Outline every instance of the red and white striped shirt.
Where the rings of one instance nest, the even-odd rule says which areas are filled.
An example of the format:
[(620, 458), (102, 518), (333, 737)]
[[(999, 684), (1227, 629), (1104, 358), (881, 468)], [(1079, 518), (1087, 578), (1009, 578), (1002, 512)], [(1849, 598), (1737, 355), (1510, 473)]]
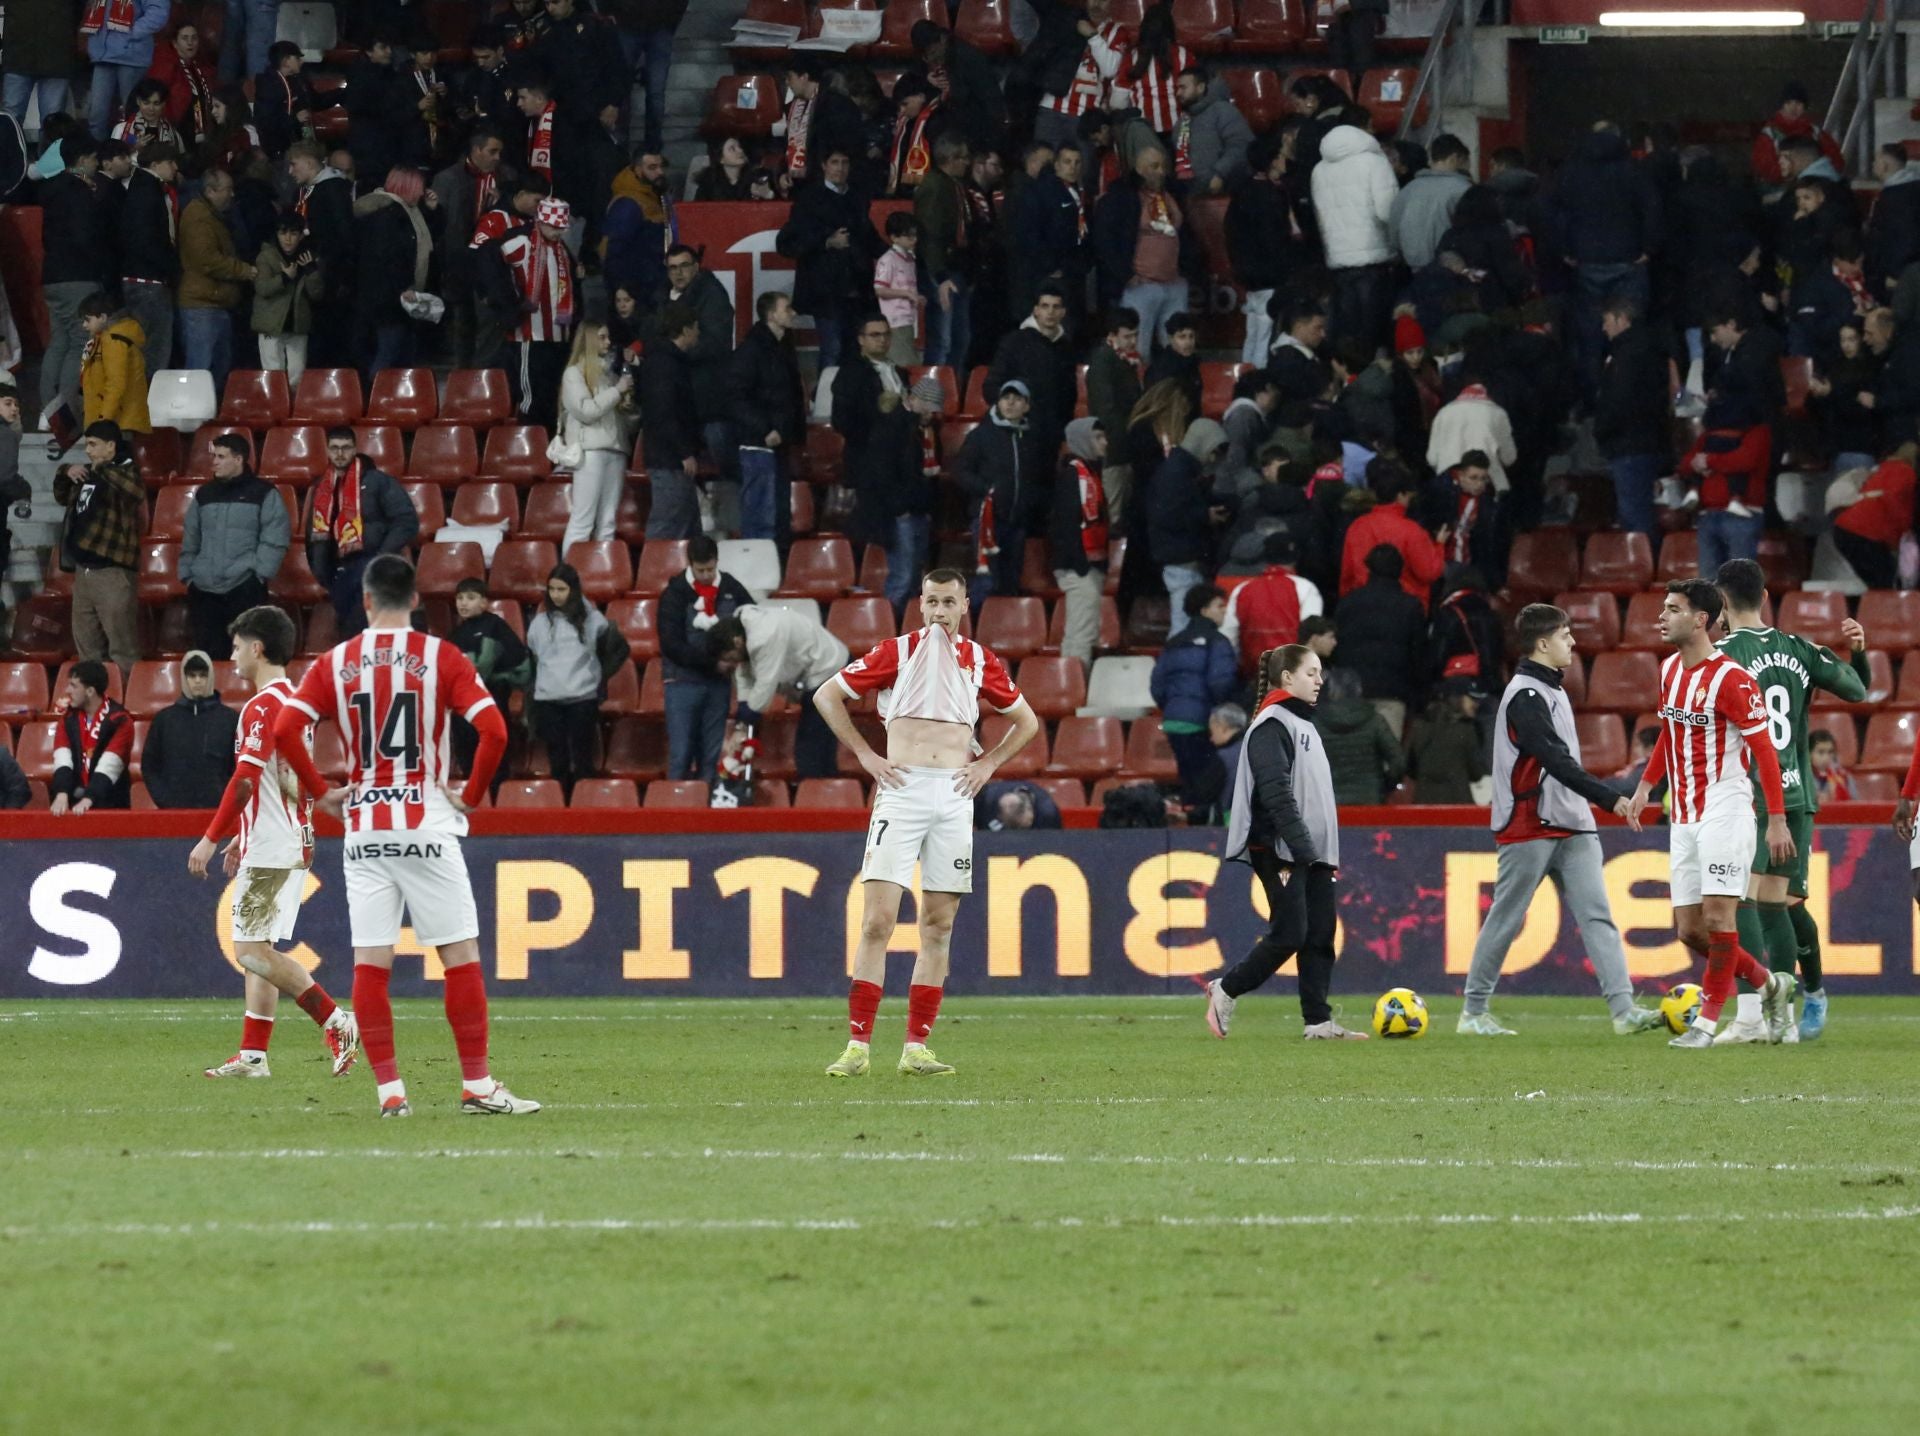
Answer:
[[(1709, 816), (1752, 811), (1752, 786), (1748, 774), (1757, 748), (1772, 756), (1771, 744), (1749, 745), (1747, 738), (1766, 731), (1768, 719), (1763, 697), (1752, 675), (1736, 661), (1719, 652), (1688, 669), (1677, 652), (1666, 659), (1661, 672), (1661, 744), (1647, 771), (1649, 782), (1657, 782), (1656, 764), (1662, 763), (1672, 791), (1674, 822), (1697, 823)], [(1770, 795), (1770, 808), (1778, 803), (1777, 791)]]
[(577, 313), (574, 263), (562, 242), (545, 240), (531, 225), (524, 232), (510, 233), (500, 244), (500, 254), (512, 271), (519, 294), (536, 307), (523, 313), (509, 336), (516, 341), (561, 342), (569, 341)]
[(348, 836), (373, 831), (423, 831), (458, 836), (467, 832), (467, 820), (447, 800), (442, 788), (451, 779), (451, 719), (456, 713), (470, 721), (496, 705), (468, 659), (452, 643), (409, 629), (370, 629), (334, 649), (314, 664), (286, 705), (316, 721), (330, 718), (338, 723), (347, 748), (349, 796), (344, 813)]
[(882, 719), (914, 718), (961, 723), (971, 728), (979, 722), (979, 703), (982, 696), (997, 712), (1006, 713), (1023, 701), (1002, 660), (971, 639), (949, 637), (944, 629), (930, 624), (920, 630), (885, 641), (842, 669), (835, 679), (850, 698), (879, 691), (878, 708)]
[(1116, 23), (1107, 22), (1087, 38), (1073, 83), (1065, 96), (1042, 94), (1039, 106), (1070, 116), (1079, 116), (1107, 104), (1110, 88), (1121, 67), (1132, 38), (1129, 32)]
[(1194, 64), (1193, 52), (1175, 43), (1170, 52), (1170, 64), (1163, 65), (1132, 50), (1113, 83), (1115, 108), (1125, 108), (1130, 98), (1132, 106), (1139, 109), (1149, 126), (1159, 135), (1170, 136), (1181, 117), (1176, 91), (1176, 81), (1180, 73)]
[[(295, 689), (284, 676), (267, 684), (244, 705), (235, 737), (236, 767), (251, 767), (252, 791), (240, 814), (240, 853), (243, 866), (270, 869), (309, 868), (312, 856), (311, 799), (304, 794), (290, 766), (275, 751), (275, 723), (281, 709)], [(304, 741), (310, 742), (312, 728), (308, 726)]]

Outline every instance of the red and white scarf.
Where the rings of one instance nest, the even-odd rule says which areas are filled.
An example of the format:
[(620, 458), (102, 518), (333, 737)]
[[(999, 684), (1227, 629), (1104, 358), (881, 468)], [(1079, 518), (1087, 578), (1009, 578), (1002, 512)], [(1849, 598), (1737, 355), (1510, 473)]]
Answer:
[(693, 570), (689, 567), (685, 572), (686, 578), (696, 597), (696, 601), (700, 612), (708, 617), (717, 617), (718, 584), (703, 584), (694, 575)]
[(80, 34), (88, 36), (97, 34), (104, 30), (126, 34), (132, 31), (136, 17), (135, 0), (91, 0), (80, 28)]
[(563, 341), (569, 337), (576, 313), (570, 260), (562, 242), (546, 240), (533, 225), (524, 231), (512, 235), (502, 243), (502, 256), (513, 270), (521, 296), (534, 305), (533, 309), (523, 313), (511, 336), (518, 341)]
[(1191, 138), (1192, 122), (1190, 114), (1182, 113), (1175, 127), (1174, 170), (1175, 178), (1191, 181), (1194, 176), (1191, 152)]
[(359, 553), (364, 546), (365, 532), (362, 514), (361, 460), (357, 457), (337, 475), (330, 466), (324, 471), (316, 487), (309, 522), (309, 535), (317, 539), (332, 539), (336, 545), (337, 557), (344, 560)]
[(992, 561), (1000, 551), (996, 530), (993, 495), (989, 492), (983, 499), (978, 521), (975, 560), (975, 573), (986, 574), (991, 572)]
[(1457, 494), (1457, 510), (1447, 544), (1447, 557), (1449, 562), (1464, 564), (1471, 561), (1470, 544), (1473, 529), (1481, 511), (1482, 497), (1468, 494), (1462, 491)]
[(477, 234), (482, 221), (495, 202), (498, 192), (497, 174), (477, 171), (469, 160), (464, 164), (474, 183), (474, 204), (472, 216)]
[(903, 186), (917, 186), (931, 170), (931, 148), (927, 141), (927, 128), (941, 102), (937, 98), (925, 104), (918, 116), (909, 119), (904, 113), (896, 119), (894, 141), (891, 154), (889, 189), (897, 190)]
[(1090, 562), (1106, 563), (1108, 555), (1109, 536), (1108, 511), (1102, 477), (1081, 460), (1076, 457), (1072, 462), (1079, 486), (1080, 522), (1083, 551)]
[(935, 428), (930, 424), (923, 424), (920, 429), (919, 439), (920, 443), (922, 476), (930, 482), (937, 482), (942, 471), (938, 437)]
[(1088, 211), (1085, 194), (1079, 186), (1069, 186), (1069, 193), (1073, 200), (1076, 210), (1077, 239), (1083, 243), (1088, 237)]
[(209, 134), (213, 128), (212, 107), (212, 92), (205, 75), (197, 61), (180, 60), (180, 70), (187, 82), (190, 93), (190, 100), (187, 122), (192, 133), (199, 138)]
[(785, 155), (785, 168), (788, 175), (796, 181), (804, 174), (807, 165), (810, 116), (814, 101), (796, 96), (789, 105), (787, 113), (787, 139)]
[(1870, 313), (1875, 306), (1875, 302), (1865, 280), (1863, 270), (1857, 270), (1851, 275), (1842, 272), (1837, 262), (1831, 267), (1835, 278), (1841, 282), (1848, 290), (1852, 299), (1856, 316)]
[(549, 101), (538, 116), (529, 121), (528, 157), (529, 169), (551, 184), (553, 177), (553, 151), (556, 103)]

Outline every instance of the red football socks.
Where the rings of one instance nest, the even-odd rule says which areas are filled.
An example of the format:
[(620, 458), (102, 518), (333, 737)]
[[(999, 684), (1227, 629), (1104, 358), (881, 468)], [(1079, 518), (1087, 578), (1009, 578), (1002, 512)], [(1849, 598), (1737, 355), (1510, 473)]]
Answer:
[(266, 1052), (271, 1038), (274, 1018), (258, 1016), (251, 1012), (245, 1012), (243, 1019), (243, 1033), (240, 1043), (240, 1050)]
[(336, 1004), (320, 984), (316, 981), (310, 988), (296, 999), (297, 1004), (319, 1025), (324, 1026), (336, 1010)]
[(870, 1044), (875, 1019), (883, 994), (881, 985), (856, 979), (851, 984), (849, 996), (849, 1013), (851, 1040)]
[(443, 994), (446, 1017), (453, 1032), (464, 1081), (479, 1081), (488, 1077), (488, 1010), (481, 964), (476, 961), (446, 969)]
[(390, 970), (370, 965), (356, 965), (354, 970), (353, 999), (363, 1047), (377, 1082), (389, 1083), (398, 1081), (389, 986)]
[(1710, 932), (1708, 954), (1703, 986), (1702, 1020), (1716, 1022), (1726, 1001), (1733, 991), (1736, 976), (1763, 987), (1770, 975), (1768, 970), (1740, 946), (1737, 932)]
[(925, 1044), (936, 1019), (943, 995), (943, 987), (917, 984), (909, 987), (909, 1010), (907, 1026), (907, 1040), (911, 1043)]

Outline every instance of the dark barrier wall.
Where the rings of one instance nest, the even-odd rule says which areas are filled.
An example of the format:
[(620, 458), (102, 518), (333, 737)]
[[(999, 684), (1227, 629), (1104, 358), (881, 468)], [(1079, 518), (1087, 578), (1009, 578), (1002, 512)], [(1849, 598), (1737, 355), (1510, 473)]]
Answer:
[[(861, 834), (857, 831), (470, 837), (465, 848), (480, 908), (488, 975), (501, 995), (841, 994), (859, 915)], [(1250, 870), (1218, 860), (1218, 832), (1073, 832), (978, 836), (972, 897), (963, 908), (954, 939), (953, 991), (968, 993), (1179, 993), (1240, 955), (1263, 927)], [(189, 839), (133, 837), (4, 842), (0, 864), (0, 997), (233, 995), (238, 979), (226, 956), (224, 883), (197, 884), (184, 873)], [(1438, 993), (1458, 991), (1491, 890), (1496, 858), (1484, 828), (1346, 828), (1338, 991), (1368, 994), (1399, 983)], [(1906, 850), (1884, 826), (1821, 828), (1812, 873), (1812, 907), (1826, 937), (1826, 967), (1839, 991), (1920, 992)], [(1670, 933), (1664, 834), (1606, 831), (1607, 883), (1637, 981), (1658, 987), (1696, 971)], [(1593, 992), (1576, 932), (1551, 887), (1542, 890), (1507, 965), (1509, 991), (1584, 994)], [(323, 842), (300, 923), (298, 955), (341, 988), (350, 956), (338, 842)], [(438, 975), (426, 957), (399, 963), (398, 989), (420, 993)], [(900, 953), (914, 947), (910, 908), (894, 936)]]

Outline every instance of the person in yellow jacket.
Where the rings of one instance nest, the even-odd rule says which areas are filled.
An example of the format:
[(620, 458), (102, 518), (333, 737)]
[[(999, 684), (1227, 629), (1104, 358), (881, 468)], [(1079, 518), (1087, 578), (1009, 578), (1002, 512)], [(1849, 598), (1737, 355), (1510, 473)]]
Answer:
[(148, 405), (148, 378), (143, 352), (146, 336), (138, 321), (128, 311), (117, 311), (105, 295), (95, 294), (81, 304), (80, 319), (89, 337), (82, 359), (83, 426), (90, 426), (102, 420), (112, 420), (126, 433), (148, 433), (151, 427)]
[(176, 300), (176, 324), (181, 336), (185, 368), (209, 370), (216, 394), (222, 392), (232, 361), (232, 313), (243, 297), (242, 284), (255, 278), (255, 266), (238, 258), (225, 215), (235, 199), (235, 182), (228, 172), (214, 168), (205, 174), (201, 196), (184, 206), (178, 228), (178, 251), (181, 273)]

